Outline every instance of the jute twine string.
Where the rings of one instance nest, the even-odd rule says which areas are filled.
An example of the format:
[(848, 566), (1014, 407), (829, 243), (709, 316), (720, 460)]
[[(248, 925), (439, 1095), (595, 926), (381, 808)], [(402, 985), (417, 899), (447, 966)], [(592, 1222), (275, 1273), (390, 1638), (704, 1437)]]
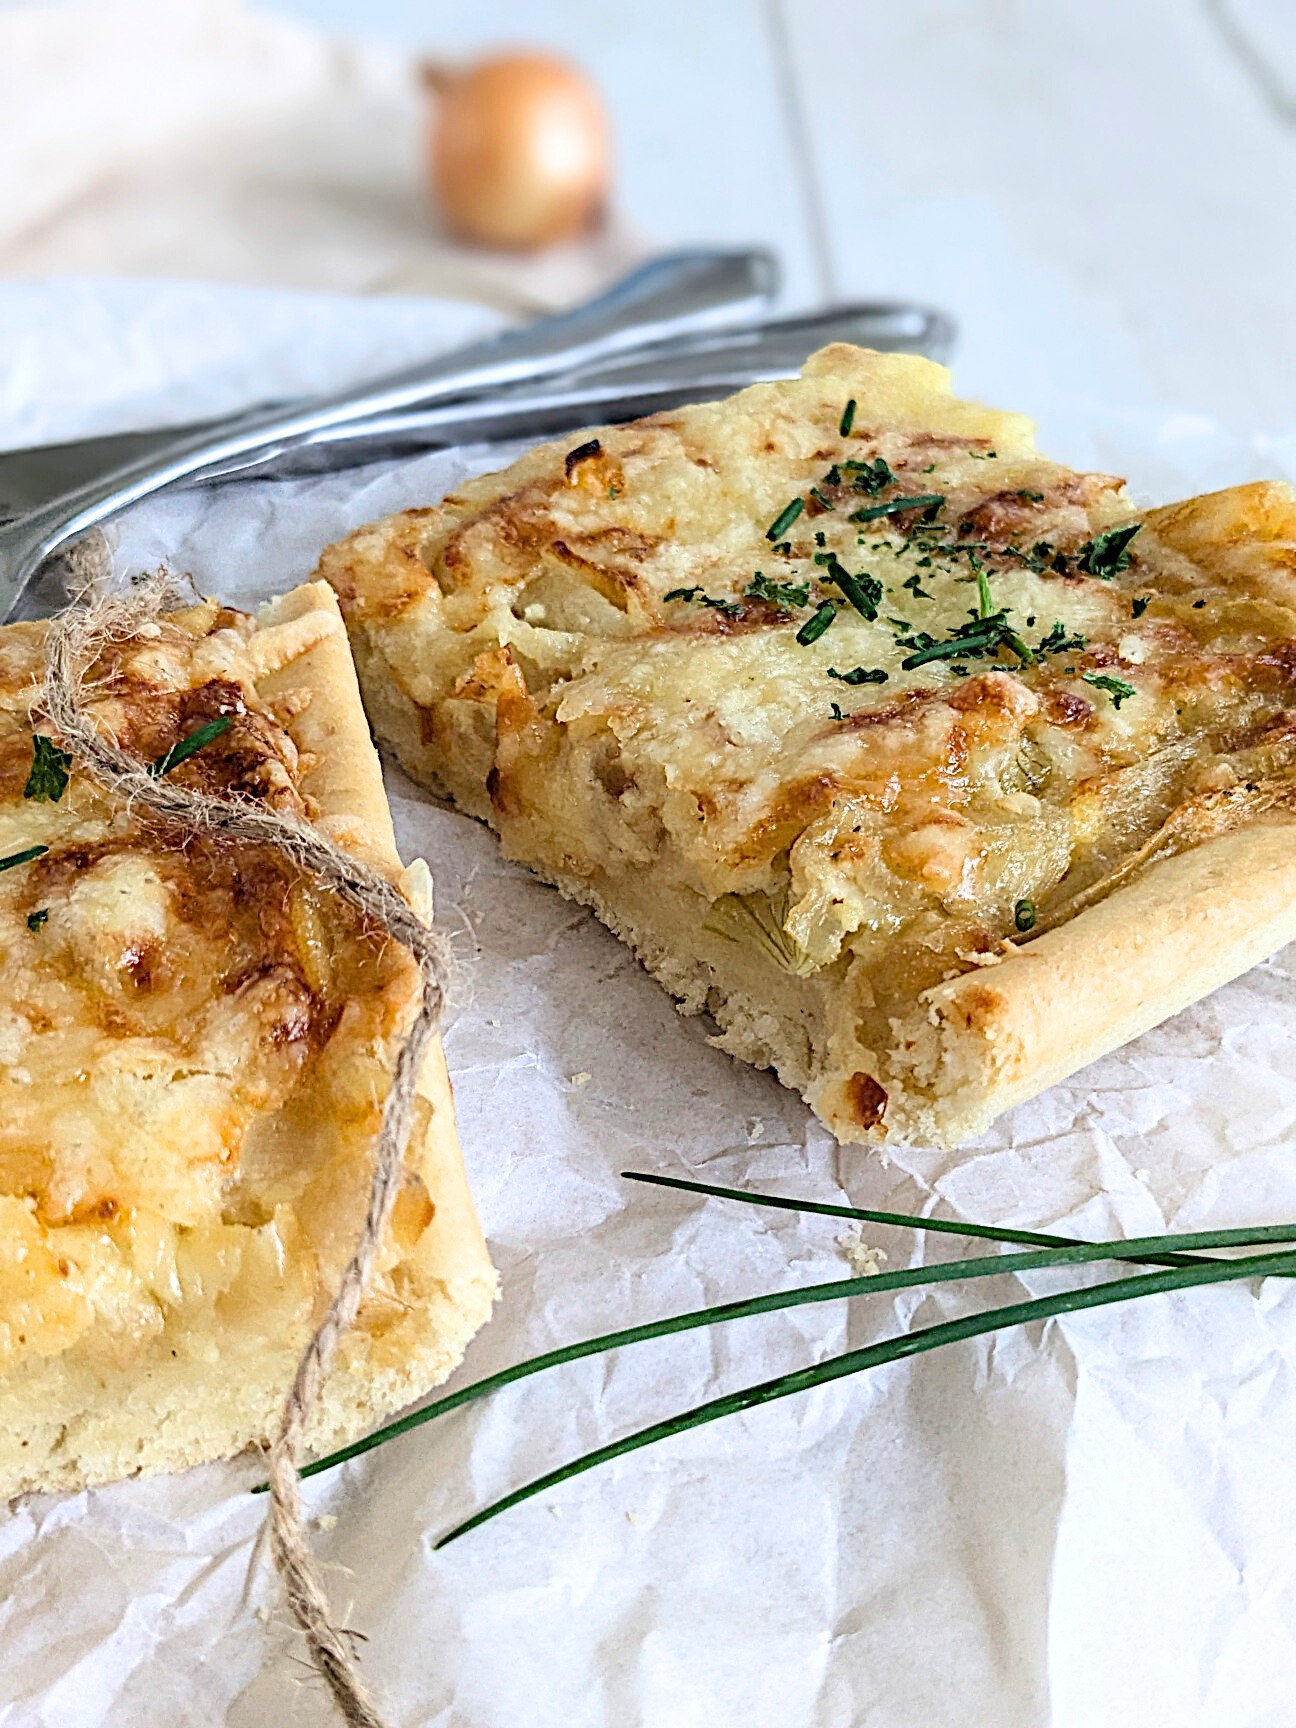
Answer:
[(270, 1452), (270, 1546), (292, 1613), (305, 1635), (312, 1659), (352, 1728), (385, 1728), (384, 1720), (358, 1674), (348, 1635), (335, 1624), (304, 1524), (298, 1471), (308, 1421), (339, 1341), (356, 1318), (398, 1194), (422, 1063), (439, 1028), (451, 968), (449, 951), (390, 882), (297, 817), (269, 811), (247, 796), (209, 796), (148, 773), (145, 766), (102, 734), (86, 710), (87, 673), (104, 647), (136, 636), (182, 598), (168, 579), (158, 577), (125, 594), (78, 601), (52, 620), (45, 646), (45, 676), (32, 711), (42, 713), (60, 743), (101, 786), (122, 796), (129, 809), (184, 837), (205, 834), (236, 844), (274, 848), (378, 924), (417, 959), (421, 982), (420, 1007), (399, 1051), (377, 1138), (366, 1216), (355, 1248), (318, 1326), (299, 1360)]

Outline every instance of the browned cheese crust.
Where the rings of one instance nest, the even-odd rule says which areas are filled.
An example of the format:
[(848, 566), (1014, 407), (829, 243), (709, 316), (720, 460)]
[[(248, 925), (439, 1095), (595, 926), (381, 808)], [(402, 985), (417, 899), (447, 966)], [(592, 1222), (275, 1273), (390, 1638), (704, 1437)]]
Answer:
[[(366, 1203), (373, 1144), (395, 1054), (417, 1004), (418, 975), (411, 957), (280, 853), (203, 836), (178, 844), (144, 825), (75, 765), (59, 797), (32, 796), (33, 718), (44, 626), (0, 629), (0, 857), (44, 845), (44, 855), (0, 872), (0, 1493), (69, 1487), (226, 1456), (271, 1435), (298, 1355), (353, 1247)], [(318, 583), (274, 601), (257, 619), (207, 602), (113, 646), (92, 670), (93, 710), (101, 727), (150, 762), (212, 720), (229, 726), (173, 771), (176, 781), (213, 792), (237, 791), (311, 821), (402, 886), (415, 903), (426, 897), (426, 871), (403, 872), (340, 618), (330, 590)], [(350, 1437), (446, 1377), (491, 1306), (495, 1283), (464, 1179), (440, 1048), (423, 1076), (421, 1110), (382, 1271), (342, 1352), (311, 1432), (321, 1447)]]
[(812, 358), (801, 379), (548, 445), (443, 500), (361, 530), (325, 553), (319, 569), (342, 601), (372, 722), (414, 775), (496, 827), (508, 852), (598, 911), (690, 1011), (710, 1010), (726, 1047), (796, 1086), (841, 1139), (960, 1141), (1024, 1098), (1239, 972), (1296, 935), (1296, 503), (1287, 487), (1261, 482), (1154, 510), (1138, 510), (1115, 476), (1076, 473), (1039, 456), (1027, 421), (953, 398), (943, 367), (836, 346)]

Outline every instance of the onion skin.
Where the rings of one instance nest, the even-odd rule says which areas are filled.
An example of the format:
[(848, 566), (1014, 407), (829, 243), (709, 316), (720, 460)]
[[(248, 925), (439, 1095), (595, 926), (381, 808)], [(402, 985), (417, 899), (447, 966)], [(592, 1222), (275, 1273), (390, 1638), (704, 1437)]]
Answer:
[(596, 223), (606, 205), (610, 176), (609, 128), (602, 102), (587, 78), (567, 63), (547, 55), (512, 53), (486, 58), (460, 74), (429, 68), (426, 81), (436, 92), (428, 139), (430, 176), (435, 199), (448, 229), (461, 239), (527, 251), (580, 235)]

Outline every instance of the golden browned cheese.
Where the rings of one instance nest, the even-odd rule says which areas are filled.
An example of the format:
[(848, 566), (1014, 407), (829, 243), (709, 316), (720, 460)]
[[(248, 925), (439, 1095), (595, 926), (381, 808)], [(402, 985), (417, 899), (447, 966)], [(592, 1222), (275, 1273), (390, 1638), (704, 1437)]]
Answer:
[(597, 907), (690, 1007), (709, 1007), (739, 1054), (776, 1064), (845, 1139), (903, 1126), (904, 1059), (897, 1027), (932, 988), (1003, 957), (1005, 945), (1067, 921), (1151, 862), (1287, 805), (1296, 752), (1296, 508), (1286, 488), (1264, 482), (1157, 510), (1138, 510), (1118, 477), (1077, 473), (1039, 456), (1025, 420), (953, 398), (942, 367), (837, 347), (813, 357), (802, 379), (549, 445), (425, 510), (364, 530), (326, 553), (320, 569), (342, 599), (372, 717), (412, 770), (497, 827), (506, 849)]
[[(41, 856), (0, 869), (0, 1488), (81, 1480), (226, 1452), (262, 1435), (300, 1342), (351, 1249), (367, 1192), (370, 1156), (397, 1046), (413, 1010), (417, 978), (409, 956), (280, 853), (203, 835), (180, 840), (134, 816), (76, 764), (41, 783), (30, 707), (41, 672), (42, 625), (0, 630), (0, 861), (43, 846)], [(95, 719), (123, 748), (152, 763), (215, 719), (229, 724), (171, 772), (176, 781), (213, 792), (237, 792), (315, 822), (373, 820), (361, 843), (381, 869), (397, 867), (375, 762), (377, 813), (320, 807), (334, 769), (305, 742), (370, 749), (360, 728), (345, 729), (347, 691), (293, 672), (331, 648), (350, 675), (339, 625), (323, 590), (302, 590), (308, 601), (270, 631), (211, 602), (174, 615), (108, 652), (91, 673)], [(363, 1354), (399, 1366), (440, 1267), (418, 1263), (418, 1246), (436, 1211), (425, 1161), (413, 1155), (382, 1276), (362, 1316)], [(143, 1392), (189, 1369), (192, 1413)], [(107, 1374), (123, 1415), (117, 1431), (102, 1405)]]

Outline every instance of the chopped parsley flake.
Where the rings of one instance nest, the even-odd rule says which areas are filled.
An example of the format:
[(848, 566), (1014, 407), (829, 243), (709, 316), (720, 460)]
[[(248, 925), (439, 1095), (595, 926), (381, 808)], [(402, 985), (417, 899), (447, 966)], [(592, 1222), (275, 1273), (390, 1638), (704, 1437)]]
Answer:
[(849, 685), (880, 684), (888, 681), (889, 674), (882, 668), (866, 668), (858, 666), (847, 672), (841, 672), (831, 666), (828, 670), (829, 677)]
[(797, 632), (796, 639), (799, 644), (807, 646), (818, 640), (831, 625), (837, 613), (837, 606), (831, 601), (825, 600), (818, 607), (815, 612), (802, 626)]
[(1151, 596), (1135, 596), (1131, 603), (1131, 614), (1134, 619), (1140, 618), (1150, 605)]
[(832, 718), (836, 721), (842, 721), (847, 717), (845, 713), (838, 703), (834, 702), (831, 704)]
[(895, 476), (885, 458), (880, 456), (872, 460), (848, 460), (843, 463), (844, 467), (853, 472), (854, 478), (852, 483), (855, 490), (876, 496), (895, 482)]
[(49, 913), (47, 907), (31, 912), (26, 919), (27, 928), (33, 933), (37, 931), (48, 921)]
[(804, 500), (798, 497), (791, 500), (775, 519), (766, 532), (766, 538), (772, 543), (777, 543), (802, 513), (804, 509)]
[[(921, 587), (921, 577), (915, 572), (903, 581), (902, 587), (917, 598), (929, 599), (933, 596)], [(918, 561), (925, 564), (930, 565), (930, 558)]]
[(746, 596), (764, 601), (782, 610), (804, 607), (808, 603), (810, 591), (809, 584), (794, 584), (773, 582), (761, 572), (756, 571), (744, 591)]
[(1084, 544), (1076, 555), (1078, 568), (1086, 573), (1107, 581), (1130, 565), (1131, 557), (1127, 549), (1134, 536), (1140, 531), (1142, 524), (1136, 523), (1128, 526), (1105, 531)]
[(72, 759), (70, 754), (58, 748), (49, 737), (36, 733), (32, 739), (33, 751), (32, 765), (23, 792), (23, 798), (41, 802), (59, 802), (67, 787)]
[(1059, 621), (1054, 623), (1051, 629), (1036, 645), (1035, 652), (1038, 656), (1082, 651), (1087, 646), (1087, 640), (1082, 634), (1068, 635), (1063, 623)]
[(820, 510), (826, 512), (834, 509), (835, 505), (816, 486), (810, 488), (808, 496)]
[(1083, 681), (1091, 686), (1105, 691), (1110, 694), (1114, 707), (1118, 710), (1124, 700), (1134, 697), (1137, 693), (1134, 687), (1125, 681), (1108, 675), (1084, 674)]
[(739, 603), (731, 600), (709, 596), (700, 588), (695, 586), (670, 590), (663, 598), (667, 601), (678, 599), (688, 601), (720, 612), (724, 615), (732, 617), (740, 615), (742, 608)]

